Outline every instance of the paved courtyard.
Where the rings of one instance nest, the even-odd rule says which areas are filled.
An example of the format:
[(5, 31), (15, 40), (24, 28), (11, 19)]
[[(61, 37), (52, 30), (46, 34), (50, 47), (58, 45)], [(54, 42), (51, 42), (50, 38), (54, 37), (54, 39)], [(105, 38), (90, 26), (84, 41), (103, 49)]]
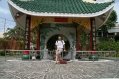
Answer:
[(87, 61), (79, 62), (81, 61), (77, 62), (70, 62), (67, 64), (54, 64), (54, 62), (52, 61), (37, 61), (39, 60), (31, 61), (21, 61), (23, 60), (15, 61), (17, 60), (13, 61), (9, 61), (11, 60), (5, 62), (4, 59), (1, 58), (0, 61), (0, 79), (87, 79), (96, 78), (94, 79), (101, 78), (119, 78), (119, 63), (117, 60), (116, 62), (114, 61), (97, 62), (85, 62)]

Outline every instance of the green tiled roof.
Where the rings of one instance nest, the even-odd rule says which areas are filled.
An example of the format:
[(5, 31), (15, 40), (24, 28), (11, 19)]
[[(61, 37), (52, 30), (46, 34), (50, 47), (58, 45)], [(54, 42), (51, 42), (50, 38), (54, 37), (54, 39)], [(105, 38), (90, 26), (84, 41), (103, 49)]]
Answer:
[(114, 1), (110, 2), (102, 3), (94, 3), (84, 2), (81, 0), (37, 0), (25, 1), (15, 0), (11, 0), (13, 3), (22, 8), (28, 11), (43, 13), (45, 12), (50, 13), (63, 13), (78, 14), (82, 14), (95, 13), (103, 10), (104, 9), (105, 9), (110, 5), (113, 3), (114, 3)]

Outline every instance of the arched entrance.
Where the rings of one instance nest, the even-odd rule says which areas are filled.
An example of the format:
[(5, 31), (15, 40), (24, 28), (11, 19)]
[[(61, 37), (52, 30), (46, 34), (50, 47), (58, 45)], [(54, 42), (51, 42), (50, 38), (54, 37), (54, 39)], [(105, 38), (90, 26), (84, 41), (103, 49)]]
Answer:
[[(47, 53), (51, 56), (54, 56), (55, 54), (54, 49), (55, 51), (55, 43), (58, 39), (58, 35), (53, 35), (52, 38), (51, 36), (47, 42), (47, 48), (49, 52)], [(62, 36), (62, 41), (63, 39), (65, 43), (65, 47), (67, 51), (66, 52), (62, 52), (64, 53), (60, 55), (63, 55), (63, 57), (67, 55), (70, 49), (70, 45), (69, 40), (63, 35), (59, 35)]]

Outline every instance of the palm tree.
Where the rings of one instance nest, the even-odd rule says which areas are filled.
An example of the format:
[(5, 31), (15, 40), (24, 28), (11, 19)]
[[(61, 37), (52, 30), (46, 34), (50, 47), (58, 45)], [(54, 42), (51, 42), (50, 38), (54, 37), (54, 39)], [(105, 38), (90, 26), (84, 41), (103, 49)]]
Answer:
[(15, 28), (7, 28), (7, 32), (4, 33), (4, 37), (6, 38), (15, 39), (23, 39), (24, 37), (24, 31), (19, 28), (21, 27), (17, 26), (13, 27)]
[[(7, 28), (7, 32), (4, 33), (4, 38), (8, 40), (10, 40), (10, 39), (17, 42), (17, 44), (13, 45), (13, 49), (17, 48), (16, 47), (15, 45), (19, 44), (17, 45), (20, 47), (21, 47), (21, 43), (23, 45), (24, 37), (24, 30), (23, 30), (18, 26), (13, 27), (15, 28)], [(20, 49), (21, 49), (22, 48), (20, 48)], [(22, 46), (22, 47), (23, 47), (23, 46)]]

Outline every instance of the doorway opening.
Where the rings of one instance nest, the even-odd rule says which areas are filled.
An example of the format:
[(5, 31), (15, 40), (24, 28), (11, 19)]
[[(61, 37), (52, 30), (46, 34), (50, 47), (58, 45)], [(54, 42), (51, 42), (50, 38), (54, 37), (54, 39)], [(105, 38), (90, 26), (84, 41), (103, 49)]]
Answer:
[[(51, 56), (55, 56), (55, 44), (58, 39), (58, 37), (59, 35), (54, 35), (51, 37), (50, 38), (47, 43), (48, 54)], [(67, 51), (66, 52), (62, 52), (61, 54), (63, 57), (67, 55), (69, 53), (70, 49), (70, 45), (69, 41), (64, 35), (60, 35), (62, 37), (62, 41), (63, 39), (65, 43), (65, 47)]]

